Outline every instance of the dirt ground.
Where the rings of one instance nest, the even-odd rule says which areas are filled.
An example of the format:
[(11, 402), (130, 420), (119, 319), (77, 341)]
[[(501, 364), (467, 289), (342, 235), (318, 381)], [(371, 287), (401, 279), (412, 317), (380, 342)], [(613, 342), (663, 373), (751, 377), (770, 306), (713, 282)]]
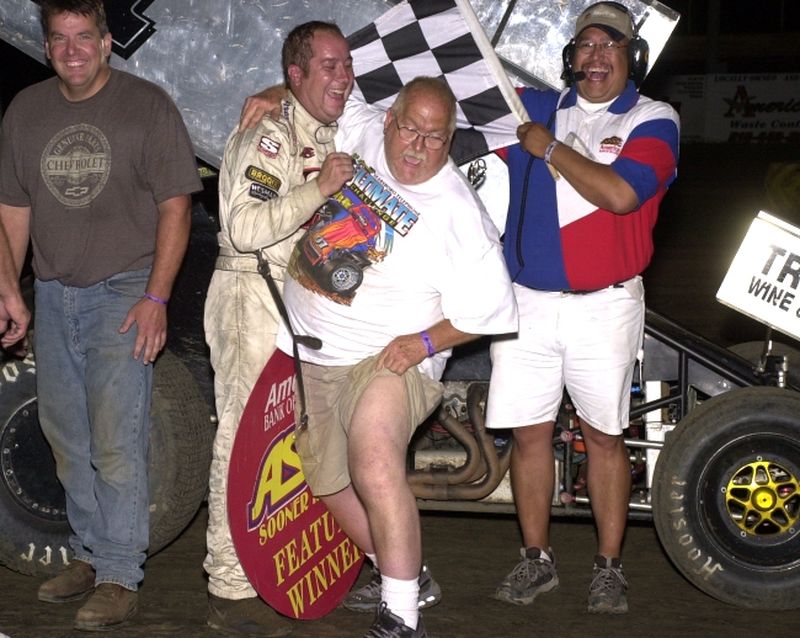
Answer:
[[(425, 556), (444, 591), (443, 603), (424, 614), (429, 636), (441, 638), (572, 636), (641, 636), (645, 638), (787, 636), (796, 634), (800, 621), (800, 611), (782, 612), (753, 611), (723, 604), (698, 591), (676, 572), (661, 549), (654, 528), (648, 523), (630, 524), (623, 558), (630, 585), (630, 614), (618, 617), (594, 617), (584, 611), (594, 544), (594, 529), (587, 520), (558, 520), (553, 524), (552, 541), (559, 563), (561, 586), (529, 607), (513, 607), (490, 599), (495, 584), (516, 562), (519, 537), (514, 517), (426, 513), (422, 517)], [(656, 259), (646, 275), (649, 307), (665, 314), (721, 345), (760, 338), (764, 331), (758, 324), (720, 305), (713, 297), (748, 225), (759, 209), (771, 209), (764, 191), (764, 177), (769, 161), (799, 160), (797, 149), (753, 147), (698, 146), (684, 148), (679, 179), (665, 200), (656, 236)], [(202, 566), (206, 512), (202, 509), (192, 524), (176, 542), (148, 561), (138, 616), (115, 634), (121, 637), (220, 635), (205, 627), (206, 590)], [(77, 605), (49, 605), (36, 601), (37, 580), (0, 568), (0, 633), (15, 638), (83, 636), (70, 628)], [(295, 623), (295, 638), (362, 636), (371, 618), (339, 609), (320, 621)], [(795, 223), (791, 211), (772, 211)], [(194, 318), (203, 293), (195, 291)]]
[[(490, 599), (495, 583), (515, 564), (518, 541), (516, 522), (510, 517), (427, 514), (423, 515), (423, 535), (427, 559), (444, 592), (441, 604), (424, 613), (426, 627), (431, 638), (500, 638), (632, 636), (651, 638), (703, 637), (748, 638), (755, 636), (788, 636), (796, 634), (800, 612), (767, 613), (735, 608), (716, 601), (694, 588), (675, 571), (662, 553), (652, 526), (638, 523), (629, 528), (625, 550), (625, 567), (630, 586), (630, 614), (616, 617), (596, 617), (584, 611), (594, 544), (593, 525), (579, 521), (557, 522), (553, 528), (553, 545), (557, 556), (561, 584), (557, 590), (538, 599), (532, 607), (516, 607)], [(171, 547), (148, 561), (138, 616), (113, 635), (132, 638), (186, 636), (211, 638), (220, 634), (205, 626), (205, 583), (201, 564), (204, 554), (205, 509), (188, 529)], [(87, 634), (70, 629), (79, 604), (53, 605), (36, 601), (37, 580), (7, 571), (1, 574), (3, 597), (0, 612), (0, 630), (13, 638), (76, 638)], [(293, 638), (350, 638), (363, 635), (371, 621), (370, 616), (337, 610), (321, 620), (295, 623)]]

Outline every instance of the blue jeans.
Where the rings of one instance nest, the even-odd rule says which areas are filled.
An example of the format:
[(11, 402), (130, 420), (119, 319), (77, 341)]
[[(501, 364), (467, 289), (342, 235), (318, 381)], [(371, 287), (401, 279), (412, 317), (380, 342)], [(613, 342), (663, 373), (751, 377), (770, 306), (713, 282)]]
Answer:
[(148, 269), (118, 274), (87, 288), (66, 287), (57, 281), (35, 281), (35, 346), (39, 416), (42, 430), (53, 451), (58, 477), (66, 493), (67, 515), (72, 531), (69, 542), (76, 558), (91, 564), (96, 572), (96, 583), (115, 583), (134, 591), (143, 577), (143, 565), (149, 537), (147, 454), (152, 383), (152, 367), (132, 358), (137, 329), (134, 324), (125, 335), (117, 332), (128, 311), (144, 293), (149, 274)]

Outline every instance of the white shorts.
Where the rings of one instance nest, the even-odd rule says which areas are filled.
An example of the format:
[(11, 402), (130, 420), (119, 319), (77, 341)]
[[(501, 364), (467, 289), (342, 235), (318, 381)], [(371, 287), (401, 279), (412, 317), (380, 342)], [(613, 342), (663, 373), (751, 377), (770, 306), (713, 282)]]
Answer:
[(492, 369), (487, 410), (487, 428), (512, 428), (555, 421), (565, 386), (580, 418), (598, 430), (610, 434), (620, 434), (628, 425), (632, 376), (636, 361), (642, 350), (645, 305), (643, 284), (639, 276), (621, 285), (586, 294), (539, 291), (513, 284), (519, 310), (520, 328), (517, 335), (497, 338), (491, 346)]

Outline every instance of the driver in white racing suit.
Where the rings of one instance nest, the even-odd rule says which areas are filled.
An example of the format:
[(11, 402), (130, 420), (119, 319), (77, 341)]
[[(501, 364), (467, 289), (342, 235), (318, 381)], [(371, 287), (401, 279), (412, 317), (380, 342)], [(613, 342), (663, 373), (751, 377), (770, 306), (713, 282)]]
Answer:
[(285, 269), (293, 247), (310, 217), (353, 174), (350, 156), (335, 152), (336, 119), (340, 116), (354, 83), (348, 44), (336, 25), (311, 21), (295, 28), (284, 42), (283, 69), (289, 91), (280, 106), (280, 117), (265, 116), (255, 128), (232, 133), (226, 145), (219, 178), (220, 225), (219, 251), (204, 310), (205, 334), (215, 375), (215, 395), (218, 426), (213, 449), (209, 486), (206, 570), (209, 577), (209, 626), (246, 635), (274, 636), (287, 634), (292, 627), (259, 599), (238, 562), (231, 538), (227, 514), (227, 486), (230, 455), (240, 418), (255, 382), (275, 349), (275, 336), (281, 319), (265, 281), (258, 272), (257, 252), (267, 261), (278, 288), (282, 291)]

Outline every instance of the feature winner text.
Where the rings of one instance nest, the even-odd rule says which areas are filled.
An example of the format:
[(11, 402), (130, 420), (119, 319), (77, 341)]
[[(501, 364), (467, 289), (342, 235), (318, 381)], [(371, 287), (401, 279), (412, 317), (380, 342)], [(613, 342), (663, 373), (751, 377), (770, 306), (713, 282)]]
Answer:
[[(338, 526), (329, 511), (319, 507), (320, 515), (301, 527), (286, 542), (284, 537), (282, 546), (274, 552), (272, 557), (278, 587), (285, 591), (295, 616), (302, 616), (306, 606), (313, 606), (341, 577), (358, 564), (361, 552)], [(306, 509), (319, 503), (305, 491), (297, 496), (288, 507), (296, 519), (299, 514), (298, 509)], [(268, 527), (259, 531), (267, 532)]]

